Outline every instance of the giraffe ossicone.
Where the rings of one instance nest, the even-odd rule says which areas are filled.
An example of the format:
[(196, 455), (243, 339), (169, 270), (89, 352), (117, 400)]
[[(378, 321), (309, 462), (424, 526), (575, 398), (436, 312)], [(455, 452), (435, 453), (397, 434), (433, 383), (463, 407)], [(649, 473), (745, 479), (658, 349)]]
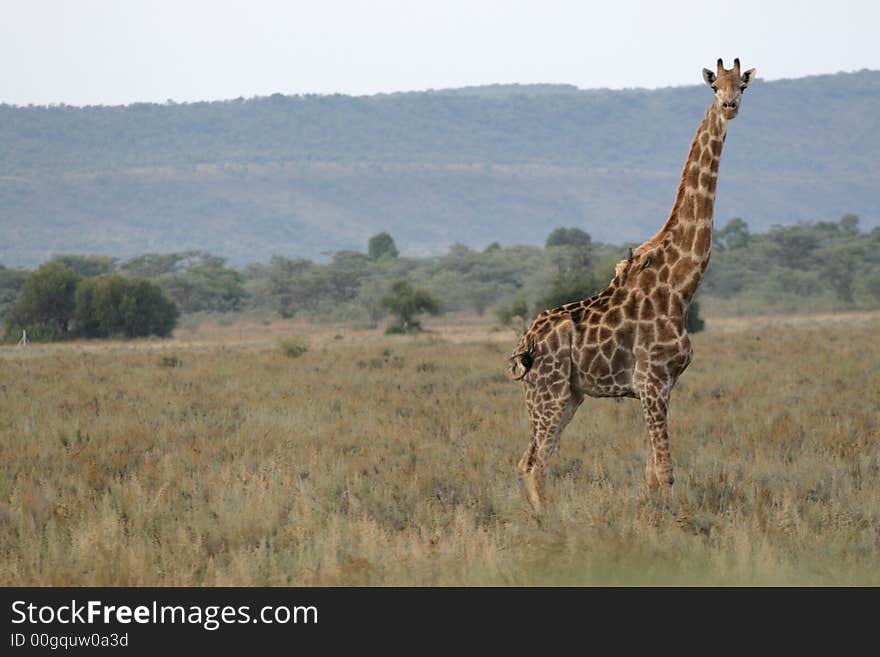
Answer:
[(755, 77), (755, 68), (741, 73), (739, 59), (734, 60), (734, 67), (726, 70), (720, 58), (714, 72), (703, 68), (703, 78), (716, 94), (693, 140), (670, 216), (659, 232), (618, 263), (609, 286), (596, 296), (541, 312), (522, 335), (511, 359), (509, 377), (522, 383), (533, 437), (518, 464), (530, 503), (538, 513), (545, 504), (546, 463), (558, 446), (560, 436), (585, 397), (633, 397), (641, 401), (649, 439), (649, 454), (644, 476), (651, 488), (670, 488), (674, 481), (667, 426), (667, 414), (671, 390), (692, 359), (692, 345), (685, 329), (686, 313), (709, 262), (712, 241), (713, 211), (719, 164), (728, 124), (739, 112), (742, 94)]

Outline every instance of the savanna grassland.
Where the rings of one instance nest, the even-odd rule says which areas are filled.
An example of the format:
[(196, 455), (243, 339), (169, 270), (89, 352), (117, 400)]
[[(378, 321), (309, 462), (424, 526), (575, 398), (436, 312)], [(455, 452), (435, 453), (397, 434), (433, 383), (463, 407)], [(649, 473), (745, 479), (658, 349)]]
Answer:
[(880, 584), (880, 350), (876, 349), (880, 321), (859, 324), (710, 331), (694, 336), (696, 357), (673, 394), (670, 425), (677, 479), (673, 501), (656, 498), (643, 486), (646, 435), (637, 401), (587, 400), (565, 433), (551, 473), (552, 508), (540, 522), (530, 515), (516, 475), (516, 463), (529, 438), (520, 389), (503, 374), (514, 334), (484, 332), (467, 342), (430, 334), (413, 338), (313, 337), (307, 352), (271, 340), (233, 345), (190, 345), (179, 342), (88, 344), (0, 349), (0, 585), (163, 585)]

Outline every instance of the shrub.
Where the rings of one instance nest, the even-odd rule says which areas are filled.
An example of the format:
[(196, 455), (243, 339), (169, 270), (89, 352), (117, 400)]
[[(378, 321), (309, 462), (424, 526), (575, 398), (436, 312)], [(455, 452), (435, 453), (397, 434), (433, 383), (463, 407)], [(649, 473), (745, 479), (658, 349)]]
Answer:
[(118, 274), (105, 277), (85, 279), (78, 286), (75, 297), (76, 303), (74, 316), (77, 335), (90, 338), (122, 337), (130, 338), (154, 335), (166, 338), (174, 330), (179, 313), (177, 306), (164, 294), (159, 286), (145, 279), (123, 277)]
[(289, 336), (278, 341), (283, 354), (289, 358), (296, 358), (306, 353), (309, 348), (308, 340), (306, 338), (299, 336)]
[[(382, 298), (380, 302), (382, 306), (390, 311), (396, 317), (396, 323), (386, 329), (386, 334), (417, 332), (421, 330), (420, 324), (415, 317), (426, 312), (436, 316), (440, 311), (440, 301), (424, 289), (414, 287), (404, 280), (398, 280), (392, 284), (389, 294)], [(401, 329), (392, 331), (392, 326)]]
[(495, 308), (495, 313), (496, 317), (501, 324), (506, 327), (512, 328), (521, 332), (525, 330), (531, 317), (528, 310), (528, 304), (523, 296), (518, 296), (508, 305), (500, 305)]
[(75, 309), (75, 298), (77, 287), (82, 279), (77, 272), (58, 262), (50, 262), (41, 266), (30, 274), (24, 282), (18, 298), (5, 319), (7, 340), (17, 340), (21, 335), (22, 329), (26, 329), (30, 338), (34, 341), (47, 341), (63, 339), (70, 337), (70, 331)]
[(543, 297), (539, 299), (535, 307), (535, 315), (546, 309), (556, 308), (568, 303), (588, 298), (600, 291), (600, 286), (589, 272), (580, 270), (568, 269), (561, 272), (554, 280), (551, 287)]
[(402, 325), (392, 324), (387, 326), (384, 332), (387, 335), (402, 335), (407, 333), (407, 330)]

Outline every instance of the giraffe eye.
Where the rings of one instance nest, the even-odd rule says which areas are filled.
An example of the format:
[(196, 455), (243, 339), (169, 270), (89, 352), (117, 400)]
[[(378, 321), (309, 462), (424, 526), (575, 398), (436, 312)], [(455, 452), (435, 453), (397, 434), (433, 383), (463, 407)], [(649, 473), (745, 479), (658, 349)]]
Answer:
[(745, 91), (747, 87), (746, 85), (742, 85), (740, 88), (740, 91), (741, 93)]
[(713, 84), (711, 87), (711, 89), (714, 91), (712, 92), (717, 92), (717, 86)]

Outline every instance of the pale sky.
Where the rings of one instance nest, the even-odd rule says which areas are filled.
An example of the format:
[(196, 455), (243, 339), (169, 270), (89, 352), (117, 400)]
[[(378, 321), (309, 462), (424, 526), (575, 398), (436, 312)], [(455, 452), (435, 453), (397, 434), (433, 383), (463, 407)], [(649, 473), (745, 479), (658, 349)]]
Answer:
[(567, 82), (582, 88), (656, 87), (700, 83), (700, 69), (723, 56), (728, 66), (737, 55), (745, 68), (757, 67), (760, 78), (773, 79), (880, 67), (880, 2), (855, 0), (783, 2), (749, 0), (636, 2), (629, 0), (584, 1), (452, 0), (0, 0), (0, 102), (23, 105), (52, 103), (85, 104), (211, 100), (272, 94), (325, 93), (366, 94), (497, 83)]

